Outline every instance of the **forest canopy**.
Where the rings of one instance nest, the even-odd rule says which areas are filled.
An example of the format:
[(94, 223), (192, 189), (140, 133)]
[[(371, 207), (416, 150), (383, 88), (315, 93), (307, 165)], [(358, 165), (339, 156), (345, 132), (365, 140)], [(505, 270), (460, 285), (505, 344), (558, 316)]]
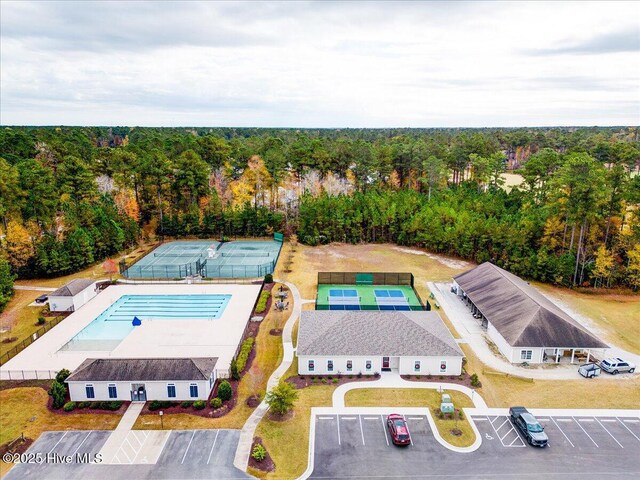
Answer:
[[(640, 287), (640, 149), (637, 128), (423, 129), (301, 129), (87, 127), (1, 127), (0, 132), (0, 208), (2, 243), (0, 270), (7, 277), (56, 276), (71, 273), (144, 240), (164, 237), (261, 236), (282, 230), (308, 244), (333, 242), (392, 242), (420, 247), (478, 262), (489, 260), (524, 277), (565, 285)], [(505, 171), (519, 173), (522, 181), (516, 186), (505, 186)]]

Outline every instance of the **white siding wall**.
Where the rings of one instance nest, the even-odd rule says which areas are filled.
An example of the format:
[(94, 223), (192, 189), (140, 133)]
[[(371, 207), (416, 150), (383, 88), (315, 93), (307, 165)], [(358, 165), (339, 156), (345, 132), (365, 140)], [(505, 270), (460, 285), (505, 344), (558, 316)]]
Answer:
[(66, 296), (57, 296), (55, 297), (49, 296), (48, 301), (51, 311), (65, 311), (74, 305), (73, 300), (74, 297)]
[[(344, 375), (352, 374), (356, 375), (361, 372), (366, 375), (372, 375), (377, 372), (381, 373), (382, 356), (354, 356), (350, 357), (342, 356), (298, 356), (298, 373), (302, 375), (321, 375), (336, 374), (339, 372)], [(400, 357), (399, 364), (394, 366), (393, 360), (398, 358), (398, 357), (391, 357), (391, 366), (399, 369), (399, 374), (450, 375), (460, 375), (462, 367), (462, 357)], [(447, 364), (447, 370), (441, 374), (440, 369), (440, 363), (443, 359)], [(415, 372), (414, 368), (416, 359), (421, 362), (421, 372)], [(334, 367), (332, 372), (328, 371), (327, 366), (328, 360), (332, 360)], [(347, 371), (347, 360), (351, 360), (353, 365), (352, 371)], [(311, 372), (308, 367), (309, 360), (313, 360), (315, 368)], [(371, 360), (371, 369), (367, 371), (366, 366), (366, 360)]]
[(96, 289), (96, 281), (74, 296), (73, 297), (67, 296), (49, 296), (48, 302), (52, 311), (63, 311), (68, 310), (72, 305), (76, 311), (77, 310), (90, 300), (94, 298), (97, 294)]
[[(70, 397), (72, 401), (106, 401), (111, 400), (108, 395), (108, 384), (115, 383), (117, 388), (117, 400), (131, 401), (131, 387), (132, 383), (144, 384), (145, 386), (148, 401), (155, 400), (168, 400), (175, 401), (207, 399), (211, 390), (208, 379), (194, 382), (188, 381), (146, 382), (69, 382), (69, 387)], [(87, 399), (85, 386), (90, 383), (94, 385), (95, 399)], [(167, 385), (174, 382), (176, 389), (176, 398), (170, 398), (167, 395)], [(194, 398), (190, 397), (190, 384), (195, 382), (198, 386), (198, 397)]]
[[(512, 363), (521, 363), (525, 361), (531, 364), (534, 363), (542, 363), (544, 350), (543, 348), (533, 347), (512, 347), (495, 328), (490, 322), (487, 331), (489, 337), (497, 346), (503, 355)], [(531, 350), (532, 352), (531, 360), (523, 360), (521, 357), (521, 350)]]
[[(462, 370), (462, 357), (410, 357), (400, 357), (399, 373), (402, 375), (446, 375), (457, 376), (461, 374)], [(420, 371), (415, 371), (415, 362), (420, 360)], [(446, 371), (440, 371), (441, 362), (446, 362)]]

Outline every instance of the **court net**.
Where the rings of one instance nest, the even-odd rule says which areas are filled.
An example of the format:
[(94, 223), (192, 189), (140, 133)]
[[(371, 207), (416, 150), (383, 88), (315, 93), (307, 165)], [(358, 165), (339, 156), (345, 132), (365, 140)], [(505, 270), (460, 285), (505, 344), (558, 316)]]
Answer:
[(242, 253), (236, 252), (220, 252), (220, 256), (223, 257), (270, 257), (271, 254), (268, 252), (246, 252)]
[(161, 253), (154, 253), (154, 257), (160, 257), (175, 258), (186, 257), (191, 258), (195, 256), (203, 256), (204, 252), (194, 252), (178, 254), (164, 253), (159, 252)]

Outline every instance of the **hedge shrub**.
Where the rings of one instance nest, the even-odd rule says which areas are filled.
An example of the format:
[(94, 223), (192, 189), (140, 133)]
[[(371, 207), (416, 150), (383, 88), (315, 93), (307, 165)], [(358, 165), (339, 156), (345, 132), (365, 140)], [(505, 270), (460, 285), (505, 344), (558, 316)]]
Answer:
[(67, 369), (61, 369), (56, 375), (55, 380), (60, 383), (64, 385), (64, 381), (69, 377), (71, 372)]
[(213, 409), (217, 409), (222, 407), (222, 401), (220, 398), (216, 397), (211, 400), (210, 405)]
[(63, 410), (67, 412), (69, 412), (75, 409), (76, 407), (76, 402), (72, 401), (68, 401), (70, 402), (65, 403), (63, 407)]
[(258, 462), (262, 462), (266, 457), (266, 450), (263, 445), (260, 444), (256, 444), (252, 452), (252, 457)]
[(238, 372), (242, 372), (246, 365), (248, 359), (253, 347), (255, 341), (255, 337), (248, 337), (243, 343), (239, 354), (236, 360), (236, 368)]
[(223, 380), (220, 384), (217, 391), (217, 397), (221, 399), (221, 401), (226, 401), (231, 399), (233, 395), (233, 391), (231, 386), (229, 382), (227, 380)]
[(89, 408), (91, 404), (91, 402), (85, 401), (78, 403), (78, 408), (83, 409)]
[(264, 283), (269, 284), (273, 283), (273, 275), (270, 273), (269, 273), (265, 275), (264, 279)]
[(183, 401), (181, 404), (181, 408), (190, 408), (193, 404), (193, 402), (191, 401)]
[(165, 401), (155, 400), (151, 402), (150, 401), (149, 407), (148, 407), (150, 411), (153, 411), (158, 410), (162, 408), (167, 408), (173, 405), (173, 403), (169, 401)]
[(197, 410), (201, 410), (205, 408), (206, 404), (207, 403), (203, 400), (198, 400), (193, 402), (193, 408)]
[(52, 405), (54, 409), (59, 409), (64, 405), (65, 401), (66, 390), (65, 385), (57, 381), (54, 381), (48, 393), (53, 399), (53, 403)]
[(230, 371), (232, 379), (236, 380), (240, 380), (240, 375), (238, 370), (237, 363), (236, 359), (232, 359), (231, 363), (230, 364)]
[(271, 295), (270, 291), (265, 290), (261, 292), (259, 299), (256, 306), (255, 312), (257, 313), (261, 313), (265, 312), (267, 306), (267, 302)]

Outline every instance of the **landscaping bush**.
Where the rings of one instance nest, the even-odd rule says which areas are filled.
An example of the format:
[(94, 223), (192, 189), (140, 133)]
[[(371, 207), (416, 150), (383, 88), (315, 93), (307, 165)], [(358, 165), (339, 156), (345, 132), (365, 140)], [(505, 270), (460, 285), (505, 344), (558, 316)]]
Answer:
[(197, 410), (201, 410), (205, 408), (206, 404), (207, 403), (203, 400), (198, 400), (193, 402), (193, 408)]
[(261, 313), (265, 312), (267, 306), (267, 302), (270, 297), (271, 293), (272, 292), (266, 290), (261, 292), (259, 299), (256, 306), (255, 313)]
[(71, 401), (64, 404), (63, 409), (64, 411), (69, 412), (75, 409), (76, 407), (76, 402), (72, 401)]
[(270, 273), (269, 273), (265, 275), (264, 279), (264, 283), (269, 284), (273, 283), (273, 275)]
[(52, 405), (54, 409), (59, 409), (64, 405), (65, 401), (66, 389), (64, 385), (58, 381), (54, 381), (48, 393), (53, 399), (53, 403)]
[(221, 401), (226, 401), (231, 399), (233, 395), (233, 391), (231, 386), (229, 382), (227, 380), (223, 380), (220, 384), (217, 391), (217, 397), (221, 399)]
[(471, 385), (476, 388), (481, 386), (481, 382), (479, 380), (478, 375), (474, 373), (474, 374), (471, 375), (470, 380)]
[(183, 401), (181, 404), (181, 408), (186, 409), (186, 408), (190, 408), (193, 404), (193, 402), (191, 401)]
[(269, 391), (266, 396), (266, 402), (269, 406), (271, 410), (278, 414), (283, 415), (293, 408), (294, 403), (298, 396), (298, 392), (288, 383), (284, 382), (280, 382), (278, 386)]
[(333, 379), (333, 383), (336, 384), (337, 384), (339, 380), (336, 378), (337, 379)]
[(252, 457), (258, 462), (262, 462), (266, 457), (266, 450), (263, 445), (260, 444), (256, 444), (252, 452)]
[(89, 408), (91, 404), (91, 402), (85, 401), (78, 403), (78, 408), (83, 409)]
[(61, 369), (56, 375), (55, 380), (59, 383), (63, 384), (64, 386), (64, 381), (69, 377), (70, 373), (71, 372), (67, 369)]
[(213, 409), (217, 409), (222, 407), (222, 401), (220, 398), (216, 397), (210, 401), (210, 405)]
[(122, 401), (116, 400), (112, 401), (109, 401), (99, 402), (99, 409), (106, 410), (114, 411), (118, 410), (121, 406), (122, 405)]
[(237, 363), (236, 359), (231, 360), (230, 369), (232, 379), (236, 380), (240, 380), (240, 375), (238, 370)]
[(236, 367), (238, 372), (242, 372), (244, 370), (245, 366), (253, 347), (255, 341), (255, 337), (248, 337), (243, 343), (237, 358), (236, 359)]
[(151, 402), (150, 401), (149, 407), (148, 407), (150, 411), (153, 411), (158, 410), (162, 408), (167, 408), (171, 406), (172, 406), (172, 402), (167, 401), (163, 401), (155, 400)]
[(44, 325), (46, 323), (46, 319), (42, 316), (39, 316), (37, 320), (37, 325)]
[(327, 379), (324, 379), (324, 377), (321, 381), (323, 384), (327, 384)]

